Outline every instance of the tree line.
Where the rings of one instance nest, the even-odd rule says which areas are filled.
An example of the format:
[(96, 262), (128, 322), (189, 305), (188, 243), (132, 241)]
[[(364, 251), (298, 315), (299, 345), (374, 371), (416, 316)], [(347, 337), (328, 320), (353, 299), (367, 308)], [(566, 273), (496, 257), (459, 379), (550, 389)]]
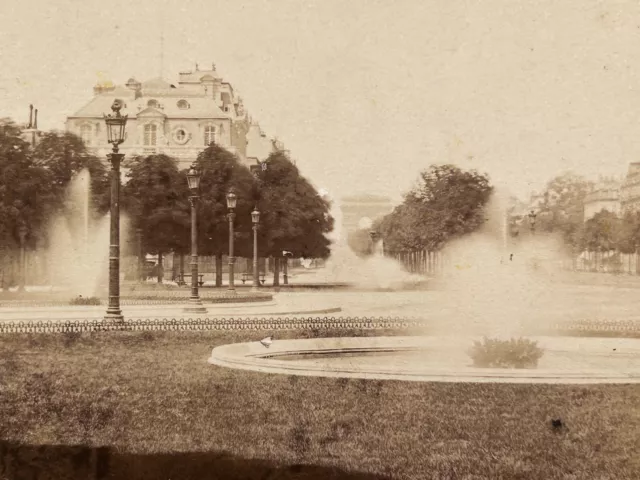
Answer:
[[(401, 252), (424, 250), (437, 251), (453, 239), (461, 237), (477, 230), (485, 221), (485, 208), (494, 190), (487, 175), (474, 170), (464, 170), (454, 165), (431, 165), (420, 173), (416, 185), (405, 194), (402, 203), (394, 208), (390, 214), (374, 221), (371, 230), (383, 239), (386, 251)], [(368, 230), (359, 229), (349, 234), (348, 243), (357, 255), (365, 256), (372, 254), (372, 245)]]
[[(285, 250), (297, 257), (327, 258), (330, 244), (325, 235), (333, 229), (333, 219), (329, 214), (330, 205), (315, 189), (283, 151), (274, 151), (264, 162), (266, 167), (255, 177), (238, 157), (218, 145), (212, 144), (198, 155), (196, 163), (201, 175), (198, 221), (198, 248), (201, 255), (215, 256), (219, 268), (229, 248), (226, 195), (232, 188), (237, 196), (234, 243), (236, 256), (251, 257), (253, 244), (251, 212), (255, 207), (260, 211), (259, 252), (261, 257), (272, 257), (277, 268)], [(110, 172), (105, 162), (90, 153), (80, 138), (69, 132), (45, 132), (33, 148), (21, 138), (21, 129), (8, 119), (0, 121), (0, 244), (5, 252), (15, 252), (19, 247), (20, 226), (27, 227), (26, 248), (47, 248), (50, 220), (68, 209), (66, 193), (72, 179), (83, 169), (89, 170), (91, 177), (91, 204), (94, 217), (98, 218), (108, 213)], [(188, 254), (190, 250), (190, 206), (186, 169), (180, 169), (175, 159), (165, 155), (151, 155), (126, 158), (122, 168), (126, 173), (121, 191), (122, 210), (129, 216), (129, 238), (123, 238), (123, 244), (134, 244), (136, 231), (141, 231), (143, 254)]]
[[(359, 229), (349, 234), (348, 243), (357, 255), (366, 256), (372, 254), (372, 244), (369, 232), (374, 231), (385, 243), (385, 250), (395, 252), (438, 251), (451, 241), (478, 230), (488, 219), (487, 205), (494, 191), (487, 175), (473, 170), (465, 170), (453, 165), (434, 165), (420, 172), (416, 185), (404, 195), (403, 202), (389, 214), (374, 221), (372, 229)], [(585, 221), (585, 201), (594, 184), (582, 176), (567, 172), (554, 177), (548, 182), (535, 205), (530, 205), (527, 210), (516, 216), (515, 199), (505, 213), (512, 221), (510, 232), (513, 237), (523, 237), (532, 233), (527, 216), (532, 209), (535, 214), (533, 229), (534, 234), (551, 235), (560, 239), (567, 252), (575, 256), (585, 251), (618, 251), (622, 253), (635, 253), (640, 247), (640, 212), (626, 211), (620, 215), (606, 210), (601, 211)]]

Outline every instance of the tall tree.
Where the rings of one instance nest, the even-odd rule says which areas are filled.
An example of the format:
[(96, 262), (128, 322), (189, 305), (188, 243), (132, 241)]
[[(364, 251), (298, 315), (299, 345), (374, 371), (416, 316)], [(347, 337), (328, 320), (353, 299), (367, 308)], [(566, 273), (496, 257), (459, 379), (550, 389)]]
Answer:
[(218, 145), (212, 144), (198, 155), (197, 163), (202, 175), (200, 186), (200, 198), (198, 219), (199, 225), (199, 252), (205, 255), (214, 255), (216, 259), (216, 286), (222, 286), (222, 256), (229, 253), (229, 225), (227, 216), (228, 212), (226, 196), (232, 188), (237, 197), (236, 214), (234, 223), (235, 237), (234, 245), (235, 251), (234, 256), (251, 256), (251, 212), (255, 204), (255, 180), (247, 167), (241, 164), (236, 156)]
[[(122, 202), (124, 209), (131, 217), (132, 234), (139, 227), (142, 231), (144, 253), (158, 254), (160, 257), (166, 253), (173, 252), (183, 254), (188, 252), (189, 244), (190, 219), (188, 201), (189, 194), (185, 172), (180, 172), (174, 159), (165, 155), (153, 155), (145, 157), (135, 157), (128, 165), (127, 181), (122, 190)], [(162, 273), (157, 279), (162, 282)]]
[(417, 185), (405, 195), (404, 202), (377, 224), (389, 250), (437, 249), (452, 239), (473, 232), (485, 222), (484, 208), (493, 192), (488, 177), (474, 170), (465, 171), (454, 165), (434, 165), (421, 172)]
[(52, 189), (56, 194), (57, 207), (61, 206), (67, 188), (74, 176), (84, 169), (88, 169), (91, 180), (91, 202), (97, 214), (104, 214), (109, 208), (109, 175), (108, 170), (104, 163), (95, 156), (89, 153), (82, 139), (73, 133), (52, 131), (44, 134), (40, 139), (33, 152), (34, 163), (44, 167), (50, 172), (52, 179)]
[(4, 246), (11, 248), (18, 246), (18, 226), (23, 223), (28, 229), (28, 239), (32, 242), (42, 235), (48, 219), (55, 205), (55, 190), (52, 185), (52, 174), (44, 167), (34, 163), (28, 144), (21, 137), (21, 129), (8, 120), (2, 120), (0, 124), (0, 173), (1, 177), (0, 190), (0, 230), (1, 240)]
[(581, 228), (584, 222), (584, 201), (587, 194), (591, 189), (593, 184), (581, 176), (568, 172), (554, 178), (548, 183), (544, 192), (543, 202), (540, 207), (540, 215), (536, 222), (538, 231), (555, 232), (561, 234), (566, 244), (574, 250), (579, 250)]
[(282, 150), (276, 150), (265, 160), (267, 168), (260, 173), (259, 192), (260, 198), (262, 246), (264, 252), (274, 258), (274, 284), (279, 284), (279, 264), (285, 250), (297, 257), (327, 258), (330, 252), (330, 242), (325, 235), (333, 229), (334, 219), (329, 215), (330, 204), (300, 173), (298, 169)]
[(626, 211), (623, 216), (620, 223), (619, 236), (617, 244), (619, 250), (623, 253), (629, 254), (630, 253), (635, 253), (640, 245), (640, 212), (634, 211)]
[(620, 237), (620, 231), (621, 223), (617, 215), (606, 210), (602, 210), (595, 215), (584, 224), (583, 237), (583, 244), (587, 250), (597, 252), (609, 252), (618, 248), (618, 244)]

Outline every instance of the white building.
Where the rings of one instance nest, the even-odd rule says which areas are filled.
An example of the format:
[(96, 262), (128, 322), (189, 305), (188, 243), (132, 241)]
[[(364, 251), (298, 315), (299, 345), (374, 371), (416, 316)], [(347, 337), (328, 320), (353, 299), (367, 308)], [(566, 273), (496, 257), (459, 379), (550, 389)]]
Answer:
[(110, 149), (107, 140), (103, 114), (111, 114), (111, 105), (116, 98), (122, 99), (125, 105), (120, 113), (128, 115), (125, 140), (119, 150), (130, 158), (135, 155), (165, 154), (177, 159), (181, 168), (185, 168), (195, 160), (198, 154), (213, 142), (236, 154), (246, 163), (262, 162), (272, 151), (272, 142), (249, 116), (242, 101), (229, 82), (224, 81), (213, 65), (210, 70), (195, 70), (180, 73), (177, 86), (159, 77), (141, 83), (132, 77), (123, 85), (101, 84), (94, 87), (94, 96), (85, 106), (67, 118), (66, 129), (80, 136), (88, 147), (103, 158)]
[(584, 205), (584, 221), (591, 219), (598, 213), (605, 210), (620, 216), (622, 211), (621, 198), (621, 182), (611, 177), (602, 177), (594, 186), (592, 190), (585, 196)]

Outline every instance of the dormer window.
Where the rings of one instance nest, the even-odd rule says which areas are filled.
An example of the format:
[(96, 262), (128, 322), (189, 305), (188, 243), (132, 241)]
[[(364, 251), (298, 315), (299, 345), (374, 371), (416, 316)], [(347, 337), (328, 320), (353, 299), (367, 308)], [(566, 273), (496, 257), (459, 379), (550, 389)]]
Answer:
[(147, 102), (147, 106), (153, 108), (158, 108), (159, 106), (157, 100), (152, 99)]
[(188, 109), (189, 109), (190, 105), (189, 104), (186, 100), (182, 99), (183, 100), (179, 100), (177, 103), (178, 108), (183, 110)]

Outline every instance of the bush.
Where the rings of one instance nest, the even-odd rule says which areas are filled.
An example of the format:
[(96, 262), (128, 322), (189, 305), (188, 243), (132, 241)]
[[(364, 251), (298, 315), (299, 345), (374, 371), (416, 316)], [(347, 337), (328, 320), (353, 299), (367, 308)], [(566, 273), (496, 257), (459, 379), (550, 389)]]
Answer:
[(99, 298), (95, 297), (85, 297), (79, 296), (70, 300), (70, 305), (101, 305), (101, 301)]
[(474, 366), (485, 368), (536, 368), (539, 360), (544, 353), (542, 349), (538, 347), (537, 342), (523, 338), (506, 340), (494, 339), (490, 339), (485, 337), (482, 342), (476, 340), (469, 353), (473, 361)]

